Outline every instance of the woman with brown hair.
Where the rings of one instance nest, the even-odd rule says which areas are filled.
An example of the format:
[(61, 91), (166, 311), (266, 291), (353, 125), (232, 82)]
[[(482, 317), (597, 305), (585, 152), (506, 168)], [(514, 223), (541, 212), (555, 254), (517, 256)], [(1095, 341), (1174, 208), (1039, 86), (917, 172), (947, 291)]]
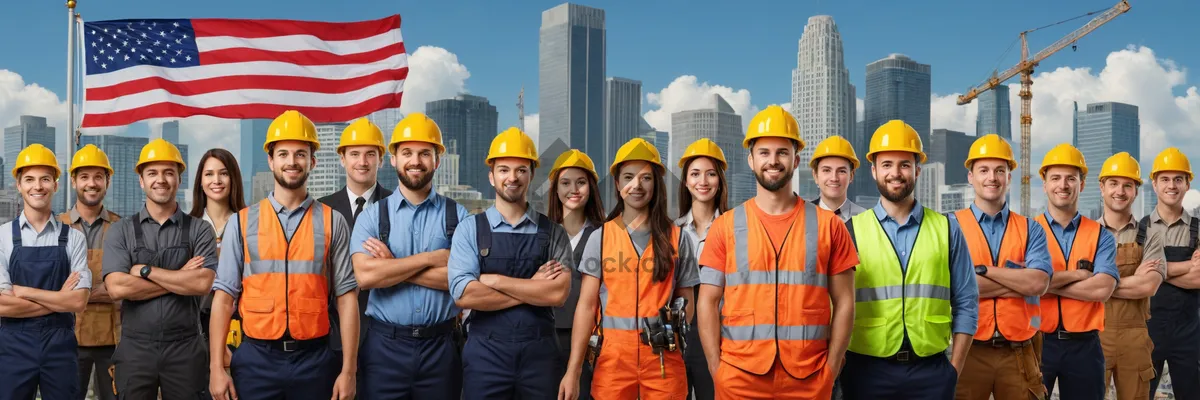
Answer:
[[(199, 218), (212, 225), (214, 229), (218, 256), (224, 228), (229, 218), (246, 206), (243, 191), (242, 178), (236, 158), (227, 150), (219, 148), (208, 150), (202, 157), (194, 179), (192, 208), (188, 215)], [(204, 297), (201, 312), (201, 320), (203, 332), (207, 337), (212, 299), (211, 293)], [(230, 353), (226, 352), (225, 366), (228, 366)]]
[[(571, 290), (565, 303), (560, 307), (555, 308), (555, 325), (559, 348), (558, 359), (560, 377), (566, 373), (571, 349), (571, 329), (574, 322), (574, 315), (579, 297), (582, 275), (578, 267), (583, 254), (584, 245), (588, 242), (590, 234), (604, 223), (603, 207), (598, 186), (598, 175), (590, 158), (580, 150), (572, 149), (560, 155), (555, 162), (549, 174), (553, 192), (549, 197), (547, 215), (554, 222), (563, 226), (569, 236), (577, 268), (572, 273)], [(580, 376), (580, 399), (590, 399), (591, 369), (585, 367)]]
[[(699, 282), (693, 240), (670, 221), (667, 208), (668, 201), (664, 177), (666, 170), (655, 147), (643, 139), (635, 138), (620, 148), (610, 169), (620, 196), (606, 223), (592, 234), (586, 245), (579, 268), (584, 275), (574, 321), (570, 363), (560, 385), (560, 398), (574, 399), (579, 389), (579, 378), (586, 354), (593, 336), (599, 352), (593, 363), (594, 373), (590, 395), (597, 400), (639, 398), (644, 400), (673, 399), (686, 392), (687, 378), (682, 357), (677, 348), (666, 348), (665, 343), (679, 343), (684, 339), (678, 332), (665, 330), (666, 325), (679, 326), (671, 316), (661, 319), (659, 311), (676, 303), (679, 297), (686, 302), (686, 315), (692, 315), (693, 289)], [(652, 344), (646, 344), (642, 339), (644, 334), (651, 336)]]

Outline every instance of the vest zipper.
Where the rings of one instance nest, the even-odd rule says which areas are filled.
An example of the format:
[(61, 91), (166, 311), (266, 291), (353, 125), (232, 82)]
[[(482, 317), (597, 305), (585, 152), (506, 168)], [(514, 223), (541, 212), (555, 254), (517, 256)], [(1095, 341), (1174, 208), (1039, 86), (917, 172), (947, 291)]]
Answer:
[[(1000, 331), (1000, 327), (998, 313), (998, 299), (992, 298), (993, 311), (994, 331), (991, 338), (995, 338), (998, 333), (1001, 337), (1005, 337), (1003, 333)], [(984, 234), (984, 241), (988, 248), (988, 255), (991, 257), (992, 265), (996, 267), (1001, 267), (998, 262), (997, 251), (993, 251), (990, 245), (990, 241), (987, 240), (987, 235), (982, 226), (976, 221), (976, 225), (980, 227), (980, 232)], [(1004, 242), (1007, 237), (1007, 226), (1012, 217), (1010, 212), (1009, 220), (1005, 220), (1005, 223), (1000, 243), (1000, 250), (1004, 249)]]
[[(1048, 229), (1049, 232), (1054, 239), (1056, 244), (1059, 248), (1059, 253), (1062, 254), (1064, 261), (1064, 271), (1070, 271), (1071, 264), (1068, 253), (1064, 250), (1060, 241), (1053, 229)], [(1062, 306), (1062, 296), (1056, 294), (1056, 303), (1058, 314), (1058, 324), (1054, 329), (1057, 331), (1060, 327), (1065, 329), (1065, 324), (1063, 319)], [(1051, 222), (1047, 220), (1047, 227)], [(1066, 228), (1064, 226), (1064, 234)], [(1077, 230), (1076, 234), (1078, 234)]]
[[(284, 256), (285, 276), (284, 274), (285, 286), (285, 328), (284, 337), (291, 337), (290, 330), (290, 270), (289, 261), (290, 263), (291, 238), (286, 233), (286, 228), (285, 221), (280, 219), (280, 226), (286, 245)], [(297, 228), (299, 230), (309, 212), (311, 208), (302, 215)], [(279, 218), (278, 213), (276, 213), (277, 220)]]

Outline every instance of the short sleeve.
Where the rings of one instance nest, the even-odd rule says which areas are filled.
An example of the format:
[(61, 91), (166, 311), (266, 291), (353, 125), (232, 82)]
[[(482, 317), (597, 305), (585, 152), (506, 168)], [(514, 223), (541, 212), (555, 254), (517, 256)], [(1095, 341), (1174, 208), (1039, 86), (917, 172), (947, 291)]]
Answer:
[(580, 263), (579, 270), (582, 274), (590, 275), (599, 279), (603, 279), (604, 262), (602, 255), (602, 250), (603, 226), (594, 230), (590, 235), (584, 247)]
[(125, 232), (126, 225), (134, 223), (139, 223), (136, 215), (134, 217), (120, 220), (113, 224), (106, 235), (103, 248), (102, 265), (102, 280), (112, 273), (128, 273), (133, 266), (131, 257), (132, 251), (128, 248), (127, 235)]
[(357, 288), (357, 282), (354, 276), (349, 254), (349, 225), (341, 213), (334, 211), (331, 214), (333, 223), (332, 232), (333, 236), (330, 241), (329, 260), (334, 268), (335, 296), (339, 297), (352, 291)]
[(377, 202), (364, 208), (356, 221), (352, 231), (350, 242), (350, 255), (362, 253), (371, 256), (362, 248), (365, 241), (371, 238), (380, 238), (379, 225), (379, 219), (380, 217), (379, 208), (383, 206), (383, 202)]
[(476, 240), (476, 225), (475, 218), (486, 218), (486, 214), (480, 213), (461, 220), (452, 238), (450, 253), (447, 266), (449, 291), (454, 300), (461, 299), (469, 283), (478, 280), (481, 270), (478, 255), (478, 244)]
[(822, 248), (828, 249), (827, 259), (828, 275), (836, 275), (854, 268), (859, 264), (857, 251), (846, 226), (839, 218), (831, 214), (819, 213), (826, 216), (822, 221), (826, 227), (826, 242), (820, 244)]
[(715, 286), (724, 286), (727, 263), (727, 241), (730, 236), (730, 225), (732, 225), (728, 219), (733, 217), (733, 212), (727, 212), (716, 219), (709, 229), (698, 263), (700, 283)]
[(222, 234), (222, 242), (216, 270), (216, 276), (213, 283), (213, 291), (219, 290), (225, 292), (236, 299), (240, 294), (242, 287), (241, 283), (242, 277), (240, 276), (241, 266), (244, 262), (244, 251), (240, 226), (240, 213), (235, 213), (228, 220)]
[(694, 236), (681, 230), (677, 256), (677, 262), (675, 268), (675, 280), (677, 288), (682, 288), (693, 287), (700, 284), (699, 275), (699, 271), (695, 255), (696, 240)]
[(79, 282), (74, 289), (90, 289), (92, 285), (92, 279), (91, 272), (88, 266), (86, 247), (86, 236), (80, 231), (65, 225), (62, 227), (68, 230), (68, 258), (70, 262), (72, 272), (79, 273)]

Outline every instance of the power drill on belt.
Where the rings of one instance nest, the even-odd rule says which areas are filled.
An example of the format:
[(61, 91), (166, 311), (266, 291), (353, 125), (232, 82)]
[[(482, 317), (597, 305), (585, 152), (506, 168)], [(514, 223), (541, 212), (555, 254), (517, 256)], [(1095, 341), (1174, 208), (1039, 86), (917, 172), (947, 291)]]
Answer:
[(646, 317), (642, 318), (644, 328), (641, 333), (642, 342), (650, 346), (655, 354), (660, 357), (660, 370), (665, 379), (665, 352), (678, 350), (682, 353), (687, 350), (685, 338), (689, 330), (685, 313), (686, 299), (680, 297), (659, 309), (659, 317), (655, 319)]

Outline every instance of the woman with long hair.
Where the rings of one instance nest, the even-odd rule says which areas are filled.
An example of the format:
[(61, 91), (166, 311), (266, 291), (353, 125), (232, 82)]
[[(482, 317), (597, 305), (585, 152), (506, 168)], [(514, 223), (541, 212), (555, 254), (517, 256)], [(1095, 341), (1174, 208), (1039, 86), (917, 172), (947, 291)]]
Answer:
[[(727, 196), (728, 188), (725, 173), (727, 163), (722, 150), (712, 140), (705, 138), (689, 144), (679, 162), (679, 166), (684, 175), (683, 184), (679, 186), (679, 217), (674, 223), (681, 228), (684, 234), (690, 236), (697, 243), (693, 257), (698, 260), (704, 245), (708, 230), (717, 217), (729, 209)], [(699, 337), (698, 330), (693, 329), (688, 332), (686, 339), (687, 348), (692, 349), (685, 354), (689, 396), (698, 400), (712, 400), (715, 394), (712, 379)], [(695, 320), (688, 314), (689, 324)]]
[[(604, 223), (603, 207), (598, 186), (598, 175), (590, 158), (580, 150), (572, 149), (560, 155), (555, 162), (549, 174), (553, 192), (549, 197), (547, 215), (552, 221), (563, 226), (569, 236), (574, 255), (574, 265), (579, 266), (583, 253), (583, 248), (592, 232)], [(566, 373), (570, 355), (571, 331), (579, 295), (582, 275), (577, 267), (572, 273), (571, 290), (565, 303), (560, 307), (555, 308), (555, 325), (559, 348), (558, 362), (560, 379)], [(591, 371), (585, 367), (580, 376), (580, 388), (579, 399), (590, 399)]]
[[(684, 339), (675, 331), (665, 331), (665, 325), (679, 326), (676, 313), (669, 312), (666, 322), (659, 316), (662, 308), (675, 306), (677, 298), (686, 304), (686, 315), (690, 318), (694, 296), (692, 288), (699, 283), (693, 240), (672, 223), (667, 210), (668, 196), (664, 179), (666, 171), (657, 149), (644, 139), (636, 138), (620, 147), (610, 168), (619, 195), (606, 223), (589, 237), (579, 268), (584, 275), (574, 321), (570, 361), (567, 372), (560, 384), (560, 398), (575, 399), (579, 389), (579, 378), (585, 357), (592, 363), (594, 371), (590, 395), (598, 400), (639, 398), (643, 400), (674, 399), (686, 392), (687, 380), (683, 359), (678, 348), (664, 348), (666, 342), (679, 343)], [(642, 341), (643, 333), (651, 337), (651, 345)]]
[[(194, 179), (192, 208), (188, 215), (198, 218), (213, 225), (218, 256), (224, 228), (229, 218), (246, 206), (243, 191), (242, 178), (236, 158), (228, 150), (218, 148), (208, 150), (202, 157)], [(211, 293), (204, 297), (201, 312), (202, 332), (207, 336), (212, 300)], [(225, 363), (228, 367), (230, 354), (227, 350)]]

